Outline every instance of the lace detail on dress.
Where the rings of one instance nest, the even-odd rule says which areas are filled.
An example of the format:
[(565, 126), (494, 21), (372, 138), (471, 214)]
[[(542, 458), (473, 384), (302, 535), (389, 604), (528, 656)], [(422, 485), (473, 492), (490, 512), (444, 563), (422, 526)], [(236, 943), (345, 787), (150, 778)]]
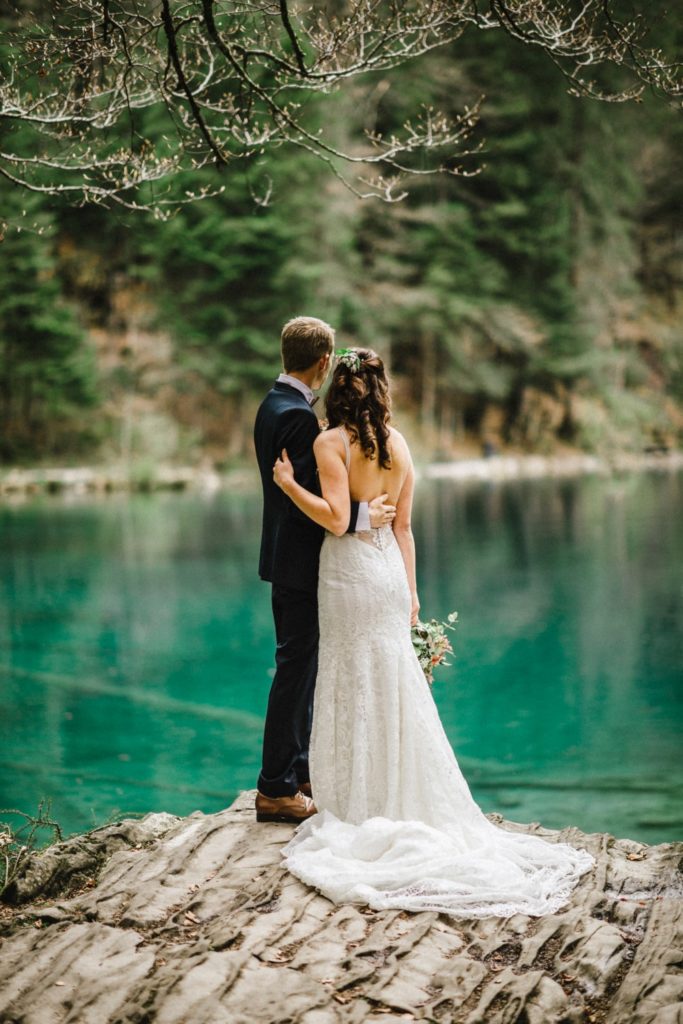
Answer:
[(392, 526), (389, 524), (376, 528), (372, 528), (367, 531), (357, 531), (350, 535), (359, 540), (374, 546), (383, 551), (395, 540)]
[(360, 535), (326, 536), (321, 550), (319, 588), (320, 647), (310, 751), (311, 781), (319, 813), (300, 826), (283, 850), (287, 869), (337, 903), (364, 903), (376, 909), (436, 910), (467, 918), (551, 913), (567, 902), (578, 879), (594, 865), (594, 858), (586, 851), (536, 836), (510, 832), (490, 822), (474, 801), (441, 724), (431, 693), (412, 646), (410, 631), (410, 593), (404, 564), (391, 527), (381, 529), (382, 544), (368, 543)]

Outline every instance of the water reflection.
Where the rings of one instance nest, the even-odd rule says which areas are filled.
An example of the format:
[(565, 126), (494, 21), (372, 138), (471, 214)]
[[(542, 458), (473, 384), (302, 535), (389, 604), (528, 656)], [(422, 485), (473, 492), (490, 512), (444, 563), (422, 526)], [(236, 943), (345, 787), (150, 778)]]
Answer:
[[(454, 607), (460, 614), (455, 665), (435, 683), (435, 695), (449, 736), (479, 802), (512, 818), (616, 833), (653, 841), (680, 837), (680, 794), (683, 782), (680, 753), (683, 594), (681, 589), (683, 476), (650, 474), (614, 480), (542, 481), (496, 484), (423, 481), (418, 490), (415, 520), (423, 614), (443, 616)], [(260, 508), (258, 494), (201, 497), (160, 495), (69, 505), (46, 501), (0, 511), (2, 602), (0, 610), (1, 804), (31, 811), (41, 796), (52, 795), (55, 815), (70, 829), (89, 827), (120, 811), (219, 809), (257, 777), (263, 713), (274, 661), (268, 589), (256, 577)]]
[[(650, 476), (613, 481), (587, 480), (444, 489), (437, 508), (417, 517), (423, 560), (425, 607), (457, 607), (461, 617), (456, 668), (451, 679), (437, 684), (436, 694), (449, 735), (482, 803), (489, 809), (509, 807), (509, 817), (561, 824), (573, 821), (586, 828), (651, 839), (671, 838), (680, 833), (680, 744), (683, 599), (680, 572), (683, 538), (675, 523), (681, 510), (681, 476)], [(421, 506), (432, 504), (432, 494), (422, 491)]]

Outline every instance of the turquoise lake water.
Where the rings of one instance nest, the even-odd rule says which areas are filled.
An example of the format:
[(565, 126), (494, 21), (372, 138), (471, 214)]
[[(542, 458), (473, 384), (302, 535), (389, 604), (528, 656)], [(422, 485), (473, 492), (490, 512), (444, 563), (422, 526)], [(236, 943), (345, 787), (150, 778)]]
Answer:
[[(455, 662), (438, 676), (433, 691), (447, 732), (475, 797), (486, 811), (498, 810), (508, 818), (559, 827), (569, 824), (651, 842), (683, 839), (681, 731), (683, 712), (683, 474), (645, 473), (614, 478), (498, 483), (424, 481), (419, 484), (414, 519), (423, 617), (459, 612)], [(0, 508), (0, 806), (33, 812), (42, 797), (51, 797), (53, 814), (68, 832), (96, 826), (123, 812), (217, 810), (255, 782), (259, 766), (262, 720), (273, 669), (273, 639), (268, 586), (256, 578), (261, 498), (255, 493), (113, 497), (97, 501), (49, 499)]]

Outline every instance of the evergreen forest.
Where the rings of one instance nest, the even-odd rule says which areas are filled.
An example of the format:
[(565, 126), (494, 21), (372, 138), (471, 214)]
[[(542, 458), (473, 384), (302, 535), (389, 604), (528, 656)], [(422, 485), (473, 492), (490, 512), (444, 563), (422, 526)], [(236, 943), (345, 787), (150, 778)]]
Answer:
[[(564, 76), (545, 55), (500, 33), (471, 31), (450, 46), (340, 93), (311, 97), (309, 123), (332, 125), (341, 145), (363, 128), (391, 133), (424, 104), (455, 112), (485, 96), (475, 138), (482, 148), (464, 159), (464, 174), (415, 177), (400, 203), (358, 198), (319, 161), (300, 149), (284, 146), (222, 170), (204, 168), (182, 183), (187, 192), (223, 184), (222, 192), (181, 207), (167, 219), (114, 206), (77, 205), (0, 181), (0, 460), (4, 465), (152, 460), (195, 463), (207, 459), (220, 469), (249, 458), (254, 409), (279, 368), (278, 336), (282, 322), (299, 313), (319, 316), (336, 326), (339, 345), (371, 345), (387, 360), (394, 381), (395, 417), (426, 457), (445, 458), (483, 450), (550, 452), (573, 448), (602, 454), (680, 447), (683, 430), (683, 131), (675, 101), (645, 92), (640, 102), (608, 103), (569, 94)], [(142, 111), (147, 135), (165, 132), (162, 112)]]

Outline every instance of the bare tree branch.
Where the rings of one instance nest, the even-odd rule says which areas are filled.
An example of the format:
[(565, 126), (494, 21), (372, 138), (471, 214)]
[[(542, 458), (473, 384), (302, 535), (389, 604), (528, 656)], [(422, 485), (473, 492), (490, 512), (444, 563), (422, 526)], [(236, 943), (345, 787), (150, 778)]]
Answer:
[[(0, 170), (15, 183), (42, 192), (73, 195), (78, 201), (113, 202), (159, 208), (169, 203), (179, 175), (250, 159), (283, 145), (299, 147), (318, 159), (357, 194), (395, 202), (413, 177), (442, 173), (472, 175), (482, 145), (470, 141), (477, 128), (481, 99), (454, 117), (435, 110), (419, 110), (399, 131), (385, 138), (377, 131), (364, 132), (341, 149), (329, 124), (313, 127), (309, 99), (352, 87), (354, 97), (373, 86), (373, 79), (446, 46), (454, 48), (465, 30), (495, 31), (543, 54), (564, 75), (570, 93), (609, 102), (637, 100), (645, 87), (679, 102), (683, 93), (682, 64), (648, 43), (648, 10), (623, 18), (619, 0), (341, 0), (329, 5), (305, 5), (302, 0), (92, 0), (57, 0), (39, 14), (29, 7), (1, 26), (5, 42), (0, 53), (0, 122), (5, 140), (0, 157)], [(162, 198), (142, 198), (145, 185), (167, 185)]]
[(290, 20), (288, 8), (286, 0), (279, 0), (281, 19), (288, 36), (291, 42), (299, 70), (305, 78), (307, 74), (303, 52), (300, 47), (295, 33)]
[(217, 146), (205, 122), (196, 99), (196, 95), (190, 87), (185, 76), (178, 51), (176, 33), (168, 0), (162, 0), (162, 15), (165, 33), (168, 43), (169, 54), (180, 85), (187, 98), (194, 118), (209, 148), (214, 155), (219, 166), (227, 163), (225, 156)]

